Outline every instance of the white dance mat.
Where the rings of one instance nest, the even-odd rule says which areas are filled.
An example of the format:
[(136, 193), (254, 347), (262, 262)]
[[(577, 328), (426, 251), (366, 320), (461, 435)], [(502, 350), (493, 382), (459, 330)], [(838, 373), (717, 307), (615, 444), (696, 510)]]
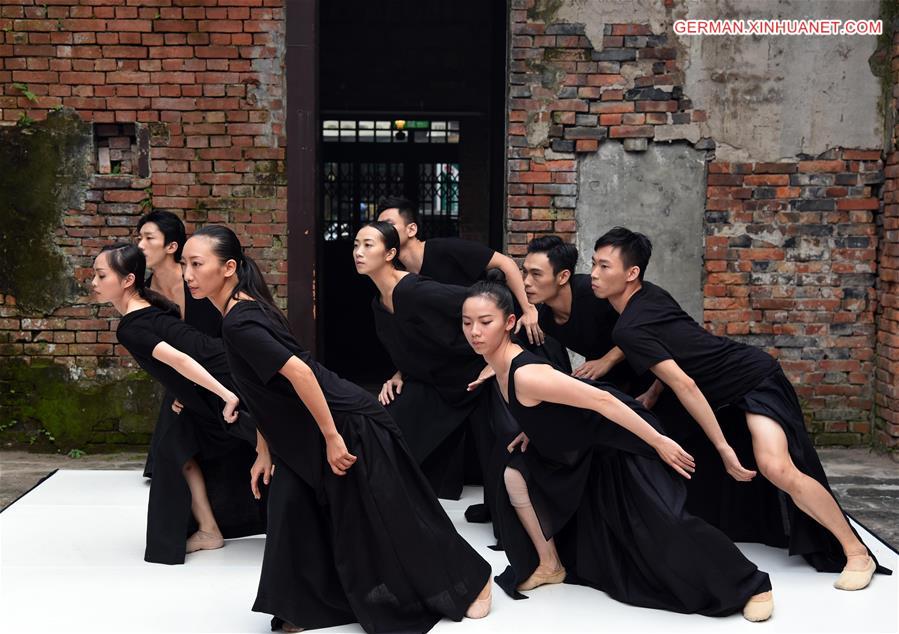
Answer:
[[(185, 566), (152, 565), (142, 561), (148, 486), (138, 471), (58, 471), (0, 514), (0, 633), (13, 634), (28, 632), (258, 632), (269, 632), (269, 616), (250, 612), (255, 595), (264, 544), (262, 537), (228, 541), (224, 549), (189, 554)], [(751, 624), (737, 614), (723, 619), (636, 608), (613, 601), (603, 593), (584, 587), (565, 585), (545, 587), (531, 592), (528, 600), (512, 601), (495, 584), (492, 614), (480, 621), (440, 622), (434, 632), (716, 632), (897, 632), (899, 628), (899, 575), (876, 575), (868, 590), (844, 593), (831, 587), (837, 575), (817, 573), (798, 558), (788, 558), (785, 552), (764, 546), (741, 544), (742, 551), (772, 578), (776, 603), (774, 617), (767, 623)], [(470, 488), (461, 501), (443, 503), (460, 532), (491, 564), (496, 575), (507, 566), (504, 554), (486, 548), (493, 542), (490, 526), (465, 523), (463, 510), (478, 499), (479, 489)], [(893, 570), (899, 569), (899, 556), (860, 526), (860, 534), (882, 563)], [(331, 632), (363, 632), (357, 625), (321, 630)]]

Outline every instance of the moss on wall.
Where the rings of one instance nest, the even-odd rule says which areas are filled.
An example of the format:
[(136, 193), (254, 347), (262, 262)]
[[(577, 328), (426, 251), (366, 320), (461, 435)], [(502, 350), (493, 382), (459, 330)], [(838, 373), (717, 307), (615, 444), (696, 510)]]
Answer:
[(123, 378), (106, 382), (73, 381), (67, 367), (55, 363), (34, 361), (30, 365), (19, 360), (11, 359), (0, 363), (0, 442), (6, 447), (21, 447), (66, 453), (73, 449), (92, 451), (110, 451), (128, 446), (147, 445), (156, 419), (161, 396), (158, 385), (141, 372), (134, 372)]
[(0, 291), (13, 295), (24, 311), (49, 312), (75, 294), (75, 284), (64, 258), (54, 240), (54, 232), (62, 226), (62, 217), (66, 209), (83, 207), (92, 165), (92, 134), (90, 126), (70, 109), (50, 113), (44, 122), (0, 128)]

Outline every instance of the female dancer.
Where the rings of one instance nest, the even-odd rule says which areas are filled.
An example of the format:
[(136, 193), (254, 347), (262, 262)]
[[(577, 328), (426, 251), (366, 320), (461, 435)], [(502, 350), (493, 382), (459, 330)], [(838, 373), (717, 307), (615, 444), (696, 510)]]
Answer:
[(424, 632), (444, 616), (456, 620), (485, 617), (490, 607), (490, 566), (459, 536), (413, 460), (391, 418), (370, 394), (319, 365), (295, 340), (253, 260), (245, 255), (234, 232), (222, 226), (206, 226), (187, 240), (185, 277), (196, 297), (208, 297), (224, 312), (223, 335), (229, 362), (240, 390), (269, 445), (276, 468), (270, 489), (268, 533), (258, 594), (253, 610), (275, 615), (271, 626), (296, 632), (297, 627), (318, 628), (358, 621), (367, 632)]
[[(208, 336), (221, 337), (221, 315), (208, 300), (196, 300), (190, 294), (182, 275), (181, 255), (186, 239), (185, 226), (179, 217), (173, 213), (161, 210), (154, 210), (140, 218), (137, 225), (138, 237), (137, 245), (146, 258), (146, 268), (152, 272), (145, 285), (177, 306), (179, 316), (187, 323)], [(152, 437), (144, 472), (144, 476), (150, 478), (153, 473), (154, 455), (169, 452), (173, 441), (171, 435), (177, 436), (181, 428), (177, 414), (181, 409), (181, 403), (167, 390), (164, 395)], [(157, 491), (172, 483), (160, 482)], [(173, 489), (169, 496), (179, 495)]]
[(364, 226), (356, 236), (353, 253), (357, 272), (370, 276), (380, 293), (372, 303), (377, 334), (398, 370), (385, 384), (379, 397), (403, 433), (405, 439), (439, 497), (459, 499), (464, 481), (465, 437), (471, 432), (483, 468), (493, 444), (488, 391), (477, 386), (480, 373), (486, 369), (483, 360), (469, 348), (459, 327), (461, 308), (467, 288), (440, 283), (395, 268), (399, 246), (398, 234), (392, 223), (377, 221)]
[(676, 472), (688, 479), (694, 467), (692, 458), (675, 442), (658, 432), (655, 419), (639, 403), (613, 388), (602, 389), (567, 375), (512, 342), (509, 335), (515, 324), (511, 294), (504, 285), (482, 281), (471, 288), (463, 309), (463, 330), (472, 347), (494, 368), (502, 391), (523, 432), (509, 447), (510, 453), (519, 446), (504, 474), (509, 503), (500, 508), (500, 531), (512, 566), (496, 580), (509, 594), (567, 580), (603, 590), (616, 599), (639, 606), (716, 616), (741, 610), (749, 621), (767, 620), (774, 608), (769, 577), (745, 558), (723, 533), (683, 511), (685, 489)]
[[(255, 429), (249, 416), (237, 417), (238, 399), (233, 390), (221, 340), (204, 335), (181, 320), (176, 306), (144, 286), (145, 258), (135, 245), (122, 243), (104, 247), (95, 260), (92, 286), (99, 301), (110, 302), (122, 316), (117, 329), (117, 338), (143, 368), (184, 404), (175, 433), (169, 434), (169, 452), (162, 456), (156, 454), (156, 475), (151, 482), (145, 559), (152, 563), (183, 564), (185, 552), (223, 547), (225, 537), (236, 537), (260, 533), (265, 531), (264, 507), (250, 495), (243, 475), (253, 462), (252, 443), (257, 441)], [(191, 512), (199, 528), (185, 542)], [(264, 443), (257, 443), (259, 453), (268, 453)]]

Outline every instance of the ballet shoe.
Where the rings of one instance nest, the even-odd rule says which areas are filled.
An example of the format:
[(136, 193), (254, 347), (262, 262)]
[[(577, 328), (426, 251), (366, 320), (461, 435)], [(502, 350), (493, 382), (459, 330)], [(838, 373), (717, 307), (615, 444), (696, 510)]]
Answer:
[(531, 590), (543, 585), (562, 583), (566, 577), (566, 571), (563, 566), (556, 571), (547, 573), (543, 572), (539, 572), (539, 568), (526, 580), (517, 587), (517, 590), (522, 591)]
[(869, 585), (876, 569), (876, 565), (873, 558), (868, 556), (868, 565), (864, 570), (854, 571), (844, 569), (834, 585), (835, 588), (848, 591), (854, 591), (863, 589)]
[(186, 543), (186, 553), (190, 553), (202, 550), (212, 550), (224, 547), (224, 540), (221, 534), (216, 534), (198, 530), (192, 535), (188, 539)]
[(773, 595), (771, 592), (767, 592), (767, 598), (757, 599), (753, 596), (745, 605), (742, 612), (744, 618), (749, 621), (754, 622), (759, 622), (767, 620), (771, 617), (774, 608)]
[[(487, 593), (485, 597), (479, 596), (468, 608), (465, 615), (467, 618), (474, 619), (480, 619), (486, 617), (490, 612), (492, 601), (492, 582), (490, 580), (485, 587)], [(483, 589), (481, 593), (483, 595)]]

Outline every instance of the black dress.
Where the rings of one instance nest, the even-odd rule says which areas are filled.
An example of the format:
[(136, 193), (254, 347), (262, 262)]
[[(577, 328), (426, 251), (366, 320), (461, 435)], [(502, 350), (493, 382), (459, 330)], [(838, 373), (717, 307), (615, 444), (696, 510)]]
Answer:
[[(184, 286), (184, 321), (204, 334), (213, 337), (221, 337), (221, 312), (207, 299), (194, 299), (190, 293), (185, 281)], [(175, 398), (171, 391), (165, 391), (151, 440), (144, 471), (144, 477), (148, 478), (152, 477), (153, 469), (153, 456), (158, 442), (169, 433), (178, 425), (179, 417), (170, 409)], [(145, 283), (148, 288), (152, 278), (151, 274)]]
[(467, 288), (440, 283), (414, 274), (406, 274), (393, 290), (393, 313), (388, 312), (377, 296), (372, 303), (376, 332), (396, 367), (403, 375), (403, 389), (386, 409), (400, 428), (411, 451), (440, 498), (459, 499), (465, 478), (466, 436), (472, 435), (482, 466), (486, 461), (494, 442), (490, 426), (490, 406), (488, 393), (483, 385), (469, 393), (466, 386), (486, 367), (483, 358), (474, 352), (464, 337), (461, 325), (461, 309), (467, 293)]
[(179, 564), (184, 562), (186, 537), (197, 528), (192, 516), (190, 491), (182, 472), (183, 465), (192, 457), (196, 458), (203, 474), (210, 503), (224, 537), (231, 538), (265, 533), (265, 503), (254, 499), (247, 482), (247, 474), (255, 459), (255, 424), (245, 408), (234, 424), (227, 424), (222, 417), (223, 402), (210, 392), (196, 385), (169, 366), (152, 357), (152, 350), (163, 341), (194, 359), (222, 384), (234, 391), (222, 341), (199, 332), (176, 316), (151, 306), (123, 315), (117, 329), (117, 340), (130, 352), (138, 364), (184, 405), (182, 413), (164, 417), (165, 427), (157, 429), (152, 450), (154, 473), (150, 485), (145, 560), (154, 563)]
[[(714, 616), (739, 612), (751, 596), (772, 589), (767, 575), (746, 559), (723, 533), (683, 510), (687, 492), (680, 476), (660, 460), (654, 450), (630, 432), (592, 411), (546, 402), (527, 408), (516, 398), (515, 373), (523, 365), (547, 363), (525, 350), (513, 359), (508, 378), (509, 408), (531, 441), (526, 452), (514, 454), (509, 465), (520, 471), (527, 481), (529, 494), (546, 539), (554, 537), (561, 560), (568, 572), (567, 582), (586, 585), (605, 591), (614, 599), (638, 606)], [(514, 588), (530, 576), (538, 564), (537, 553), (505, 496), (499, 525), (511, 566), (496, 580), (511, 597), (522, 598)], [(656, 428), (655, 418), (637, 402), (607, 384), (591, 383), (612, 393)]]
[[(715, 412), (724, 434), (745, 468), (757, 469), (745, 413), (757, 413), (776, 421), (784, 431), (791, 459), (799, 470), (817, 481), (830, 493), (826, 475), (806, 430), (802, 409), (794, 390), (777, 361), (762, 350), (708, 332), (683, 311), (675, 299), (663, 289), (645, 281), (643, 287), (632, 296), (619, 318), (612, 336), (636, 372), (642, 373), (661, 361), (672, 359), (695, 381)], [(838, 572), (845, 566), (846, 560), (838, 541), (828, 530), (798, 508), (791, 499), (759, 474), (749, 482), (737, 482), (726, 473), (720, 458), (697, 424), (688, 416), (661, 415), (666, 428), (697, 460), (697, 471), (689, 486), (689, 509), (725, 532), (735, 541), (748, 541), (789, 548), (790, 555), (801, 555), (819, 571)], [(878, 573), (890, 572), (878, 565)]]
[[(618, 320), (618, 314), (608, 301), (595, 296), (592, 290), (590, 275), (584, 274), (575, 274), (570, 277), (571, 307), (568, 320), (563, 325), (556, 322), (551, 308), (544, 304), (538, 305), (539, 325), (545, 334), (552, 337), (566, 347), (589, 360), (596, 360), (606, 355), (615, 345), (612, 339), (612, 332)], [(648, 372), (639, 377), (626, 362), (622, 361), (614, 366), (601, 380), (614, 385), (626, 393), (636, 396), (645, 391), (652, 383), (654, 379)]]
[[(425, 632), (443, 617), (459, 621), (489, 579), (490, 566), (458, 535), (411, 456), (394, 422), (371, 394), (322, 367), (302, 350), (287, 328), (254, 301), (238, 302), (223, 319), (223, 337), (234, 376), (268, 443), (277, 467), (270, 485), (268, 533), (258, 594), (253, 610), (275, 615), (273, 627), (280, 627), (283, 618), (303, 628), (320, 628), (358, 621), (367, 632)], [(327, 462), (324, 443), (319, 428), (280, 369), (294, 355), (312, 369), (348, 449), (358, 459), (344, 477), (334, 476)]]

